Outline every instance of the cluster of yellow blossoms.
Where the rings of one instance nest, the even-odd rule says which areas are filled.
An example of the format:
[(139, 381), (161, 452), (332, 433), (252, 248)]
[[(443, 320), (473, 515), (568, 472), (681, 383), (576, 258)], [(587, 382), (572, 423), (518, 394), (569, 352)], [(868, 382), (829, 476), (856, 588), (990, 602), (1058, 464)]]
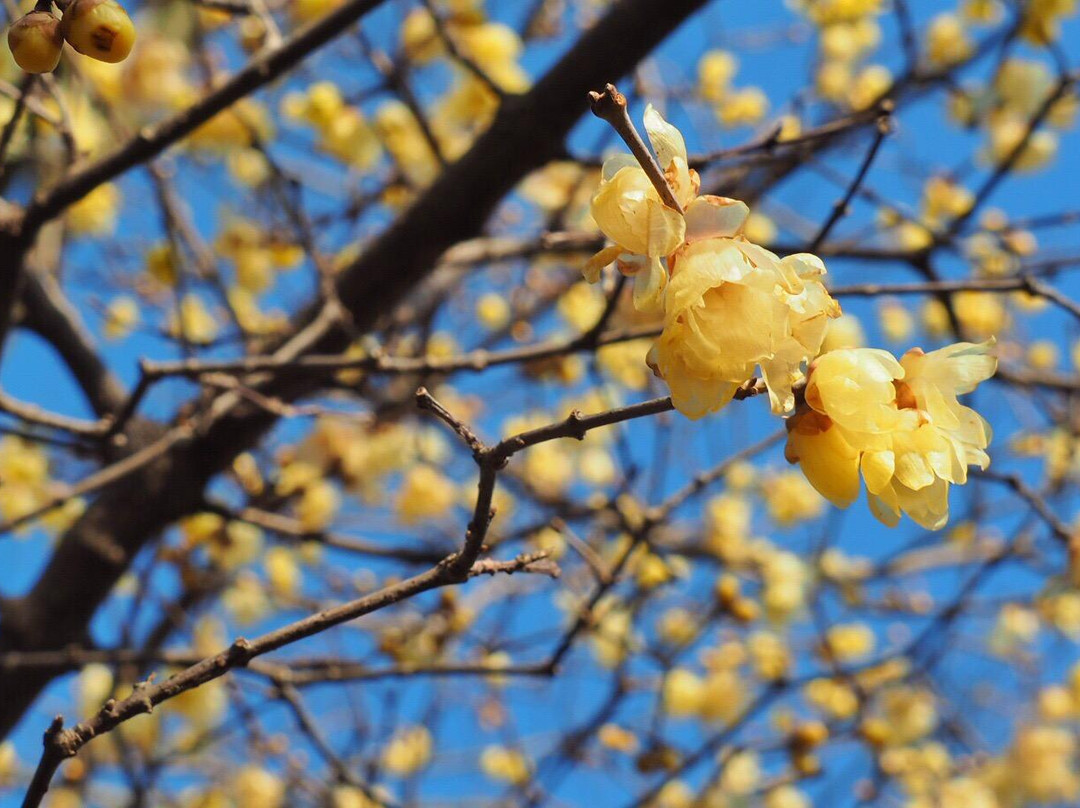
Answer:
[(834, 503), (845, 508), (858, 496), (860, 471), (867, 484), (871, 511), (886, 524), (895, 525), (902, 510), (927, 529), (941, 528), (947, 520), (949, 483), (966, 483), (968, 465), (988, 466), (989, 424), (957, 399), (996, 372), (992, 339), (980, 345), (961, 343), (927, 354), (915, 348), (898, 361), (883, 349), (847, 348), (821, 353), (829, 320), (840, 316), (840, 308), (822, 284), (826, 270), (819, 257), (803, 253), (782, 258), (748, 240), (743, 233), (749, 209), (741, 201), (699, 194), (700, 177), (690, 168), (683, 136), (650, 106), (645, 112), (645, 127), (677, 208), (667, 204), (646, 170), (625, 154), (607, 160), (591, 209), (598, 227), (614, 242), (585, 264), (585, 279), (596, 283), (604, 266), (614, 262), (620, 272), (634, 278), (634, 305), (639, 310), (663, 318), (663, 330), (648, 352), (647, 364), (667, 383), (675, 408), (692, 419), (722, 409), (759, 368), (775, 414), (795, 412), (789, 420), (788, 460), (799, 463), (810, 484)]
[(760, 365), (776, 413), (794, 406), (792, 386), (801, 376), (799, 366), (819, 351), (828, 319), (840, 315), (840, 307), (828, 294), (820, 280), (826, 270), (819, 258), (805, 253), (781, 258), (741, 236), (749, 211), (744, 202), (698, 193), (701, 178), (688, 166), (683, 136), (651, 107), (645, 113), (645, 126), (682, 213), (665, 205), (645, 171), (627, 156), (616, 156), (605, 163), (601, 185), (592, 202), (593, 217), (604, 233), (616, 243), (594, 256), (585, 267), (586, 279), (595, 283), (603, 266), (615, 261), (620, 271), (635, 278), (633, 299), (638, 310), (664, 315), (664, 331), (649, 352), (648, 363), (656, 374), (668, 382), (676, 408), (693, 419), (722, 408)]
[(712, 104), (718, 121), (725, 127), (758, 124), (769, 109), (768, 98), (761, 88), (752, 86), (739, 89), (732, 88), (731, 84), (738, 70), (738, 58), (729, 51), (714, 49), (703, 54), (698, 63), (698, 92), (704, 100)]

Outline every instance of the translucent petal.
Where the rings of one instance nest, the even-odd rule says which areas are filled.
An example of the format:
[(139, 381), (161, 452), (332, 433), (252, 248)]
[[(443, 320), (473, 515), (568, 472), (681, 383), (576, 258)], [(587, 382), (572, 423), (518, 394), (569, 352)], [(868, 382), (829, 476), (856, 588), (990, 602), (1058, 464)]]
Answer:
[(695, 420), (720, 409), (732, 400), (739, 384), (717, 379), (703, 379), (683, 373), (675, 372), (665, 379), (668, 383), (673, 403), (678, 411), (687, 417)]
[(929, 530), (938, 530), (948, 522), (949, 509), (948, 502), (949, 482), (937, 478), (932, 485), (915, 491), (908, 490), (903, 486), (897, 486), (897, 494), (901, 509), (906, 513), (919, 525)]
[(613, 263), (622, 250), (618, 245), (613, 245), (605, 248), (593, 255), (583, 266), (582, 273), (586, 281), (591, 284), (598, 282), (603, 269)]
[(685, 163), (687, 159), (687, 153), (684, 139), (679, 130), (664, 119), (652, 104), (648, 104), (644, 114), (644, 126), (662, 169), (667, 169), (674, 158), (679, 157)]
[(919, 490), (933, 484), (937, 478), (926, 457), (915, 451), (907, 451), (898, 455), (896, 462), (895, 477), (902, 484), (913, 490)]
[(736, 236), (741, 232), (749, 213), (749, 209), (744, 202), (717, 196), (706, 195), (696, 197), (686, 209), (686, 241), (691, 242), (720, 237), (729, 238)]
[(659, 258), (652, 258), (643, 270), (637, 273), (634, 279), (633, 301), (636, 311), (651, 314), (660, 314), (663, 309), (663, 295), (667, 280), (667, 274)]
[(665, 255), (676, 249), (682, 242), (685, 231), (685, 222), (679, 212), (663, 205), (647, 176), (639, 167), (623, 167), (607, 182), (602, 183), (592, 201), (591, 210), (594, 220), (606, 236), (629, 252), (651, 256)]
[(889, 486), (895, 470), (895, 454), (891, 451), (875, 451), (863, 453), (861, 461), (861, 470), (869, 492), (876, 494), (880, 494)]
[(640, 169), (640, 166), (632, 154), (623, 153), (619, 153), (605, 160), (602, 169), (602, 181), (607, 182), (611, 180), (621, 169), (629, 167)]
[(874, 494), (868, 494), (867, 501), (872, 514), (881, 522), (890, 527), (895, 527), (899, 524), (900, 514), (899, 509), (886, 503), (882, 498)]

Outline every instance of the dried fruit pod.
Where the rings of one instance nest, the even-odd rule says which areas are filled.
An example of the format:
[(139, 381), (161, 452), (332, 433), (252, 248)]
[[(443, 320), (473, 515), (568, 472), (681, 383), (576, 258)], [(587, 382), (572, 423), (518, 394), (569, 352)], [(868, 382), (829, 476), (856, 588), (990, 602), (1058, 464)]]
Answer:
[(78, 52), (101, 61), (115, 63), (124, 60), (132, 49), (135, 39), (135, 28), (126, 11), (114, 0), (73, 0), (64, 13), (59, 27), (65, 40)]
[(25, 71), (31, 73), (41, 73), (50, 72), (58, 66), (64, 40), (60, 28), (60, 22), (50, 11), (36, 10), (28, 13), (13, 24), (8, 31), (8, 45), (17, 64)]

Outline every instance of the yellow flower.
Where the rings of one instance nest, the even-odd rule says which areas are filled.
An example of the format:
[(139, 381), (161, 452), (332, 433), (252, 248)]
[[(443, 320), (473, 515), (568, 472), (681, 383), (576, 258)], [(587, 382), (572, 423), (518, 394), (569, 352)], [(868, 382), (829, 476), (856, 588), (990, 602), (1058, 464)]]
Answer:
[(965, 18), (976, 24), (991, 24), (999, 20), (1003, 12), (1003, 8), (1000, 0), (965, 0), (962, 7), (962, 12)]
[(431, 466), (424, 464), (413, 466), (405, 475), (397, 502), (398, 515), (402, 523), (409, 524), (442, 516), (453, 506), (456, 497), (453, 483)]
[(498, 330), (504, 328), (511, 320), (511, 309), (507, 300), (503, 295), (493, 292), (483, 294), (477, 299), (475, 310), (477, 319), (484, 328), (490, 330)]
[(427, 765), (432, 755), (433, 740), (429, 731), (424, 727), (418, 725), (399, 730), (384, 749), (382, 755), (383, 766), (390, 774), (400, 777), (406, 777), (415, 773)]
[(875, 637), (872, 629), (863, 623), (836, 624), (826, 632), (826, 644), (828, 654), (837, 661), (844, 662), (852, 662), (866, 657), (873, 651), (875, 643)]
[(113, 63), (124, 61), (134, 45), (136, 34), (134, 25), (125, 10), (114, 0), (76, 0), (67, 6), (59, 26), (65, 40), (78, 52), (104, 62)]
[(1060, 33), (1060, 18), (1076, 14), (1076, 0), (1032, 0), (1023, 7), (1023, 22), (1020, 32), (1023, 38), (1036, 45), (1045, 45), (1056, 40)]
[(340, 506), (340, 497), (334, 485), (328, 480), (320, 479), (305, 487), (295, 506), (296, 515), (304, 531), (320, 531), (325, 529), (332, 521)]
[(644, 116), (645, 128), (667, 182), (685, 214), (666, 205), (645, 172), (631, 155), (621, 154), (608, 159), (603, 167), (600, 187), (594, 195), (591, 206), (593, 219), (604, 234), (615, 243), (593, 256), (582, 270), (587, 281), (595, 283), (604, 267), (619, 258), (618, 268), (623, 274), (635, 277), (634, 300), (637, 310), (658, 312), (668, 276), (660, 259), (671, 254), (682, 244), (719, 236), (733, 236), (740, 231), (748, 213), (744, 203), (716, 196), (697, 196), (700, 180), (696, 171), (688, 167), (685, 143), (681, 133), (649, 105)]
[(34, 10), (14, 22), (8, 30), (8, 46), (17, 64), (28, 73), (47, 73), (55, 69), (60, 61), (64, 41), (60, 22), (50, 11)]
[(815, 679), (807, 684), (802, 692), (807, 702), (827, 715), (842, 720), (852, 717), (857, 711), (859, 707), (859, 698), (848, 683), (833, 679)]
[(112, 340), (121, 339), (127, 336), (139, 321), (139, 310), (137, 302), (130, 296), (122, 295), (113, 299), (109, 304), (106, 310), (103, 331), (106, 338)]
[(430, 183), (440, 171), (437, 159), (414, 116), (403, 102), (393, 100), (383, 103), (375, 112), (374, 129), (384, 147), (408, 179), (411, 184), (422, 187)]
[[(791, 386), (802, 377), (801, 364), (819, 351), (828, 318), (838, 316), (839, 307), (826, 291), (820, 279), (826, 271), (819, 258), (805, 253), (782, 258), (752, 243), (730, 237), (715, 237), (687, 244), (671, 260), (672, 279), (666, 292), (664, 329), (646, 358), (656, 374), (668, 383), (676, 408), (689, 418), (699, 418), (728, 404), (740, 384), (750, 378), (758, 365), (766, 382), (774, 412), (783, 412), (795, 404)], [(745, 214), (736, 223), (741, 227)]]
[(282, 804), (284, 797), (285, 786), (281, 779), (271, 772), (250, 765), (240, 770), (232, 781), (236, 808), (276, 808)]
[(820, 26), (826, 26), (843, 22), (855, 22), (867, 17), (880, 14), (884, 5), (883, 0), (796, 0), (794, 5), (814, 23)]
[(698, 64), (698, 91), (705, 101), (718, 102), (723, 99), (738, 68), (738, 60), (731, 52), (715, 49), (703, 54)]
[(931, 22), (926, 34), (926, 53), (931, 64), (938, 67), (947, 67), (963, 61), (970, 57), (973, 47), (962, 18), (952, 13), (943, 13), (936, 16)]
[(807, 592), (808, 574), (806, 566), (795, 554), (784, 551), (770, 551), (766, 558), (762, 559), (761, 572), (763, 586), (762, 602), (771, 619), (779, 622), (788, 619), (803, 607)]
[(769, 108), (768, 97), (759, 87), (748, 87), (728, 94), (717, 108), (717, 117), (723, 126), (732, 128), (740, 126), (752, 125), (761, 121), (767, 113)]
[(681, 780), (676, 779), (665, 783), (649, 803), (649, 808), (691, 808), (695, 805), (694, 791), (688, 784)]
[(519, 750), (496, 745), (491, 745), (484, 748), (480, 758), (480, 766), (485, 775), (494, 780), (500, 781), (514, 785), (520, 785), (528, 781), (530, 774), (529, 763), (524, 754)]
[(821, 352), (826, 353), (845, 348), (858, 348), (865, 347), (867, 342), (865, 333), (859, 318), (852, 314), (845, 314), (829, 322), (826, 331), (821, 347)]
[(675, 668), (668, 673), (664, 680), (661, 697), (665, 712), (672, 717), (686, 717), (697, 714), (702, 708), (707, 694), (705, 682), (693, 672), (683, 668)]
[(122, 194), (114, 183), (102, 183), (68, 208), (65, 219), (74, 234), (79, 235), (105, 236), (112, 234), (116, 227), (120, 207), (122, 203)]
[(600, 727), (597, 733), (597, 740), (604, 747), (628, 754), (632, 754), (638, 750), (639, 742), (635, 734), (629, 730), (612, 723), (606, 723)]
[(1006, 108), (1013, 114), (1025, 118), (1035, 115), (1055, 90), (1056, 79), (1046, 63), (1016, 58), (1011, 58), (1004, 61), (994, 76), (993, 89), (1001, 106)]
[(974, 201), (974, 196), (969, 190), (947, 178), (938, 176), (928, 180), (923, 190), (922, 208), (923, 214), (923, 222), (928, 228), (935, 229), (943, 224), (968, 212)]
[(863, 110), (868, 109), (884, 96), (893, 84), (893, 78), (891, 72), (884, 65), (869, 65), (860, 71), (849, 91), (848, 100), (850, 106), (856, 110)]
[(1000, 165), (1009, 159), (1017, 148), (1021, 149), (1019, 154), (1012, 164), (1012, 169), (1019, 172), (1032, 171), (1042, 168), (1055, 156), (1058, 146), (1058, 138), (1055, 133), (1041, 130), (1029, 135), (1030, 124), (1028, 119), (1009, 110), (1005, 109), (991, 116), (989, 127), (989, 144), (982, 156), (989, 164)]
[[(601, 184), (593, 199), (591, 208), (594, 219), (603, 232), (625, 252), (653, 257), (659, 257), (672, 252), (682, 243), (685, 232), (685, 221), (678, 211), (665, 205), (644, 170), (629, 155), (620, 155), (605, 162)], [(685, 157), (679, 156), (685, 166)]]
[[(359, 788), (348, 786), (335, 786), (332, 792), (331, 808), (377, 808), (384, 803), (371, 799)], [(197, 808), (217, 808), (200, 804)]]
[(790, 648), (784, 640), (777, 634), (767, 631), (758, 631), (751, 634), (747, 639), (747, 647), (754, 672), (765, 681), (774, 681), (784, 678), (788, 673), (792, 665), (792, 657)]
[(1067, 728), (1042, 726), (1024, 727), (1018, 734), (1009, 753), (1010, 769), (1014, 774), (1014, 781), (1024, 801), (1035, 803), (1074, 803), (1080, 793), (1080, 779), (1074, 762), (1077, 750), (1076, 736)]
[(812, 367), (805, 393), (805, 406), (788, 422), (788, 462), (799, 462), (806, 477), (819, 492), (839, 507), (847, 507), (857, 497), (859, 471), (867, 484), (869, 506), (877, 519), (895, 526), (902, 510), (923, 527), (937, 530), (948, 521), (948, 485), (966, 483), (968, 465), (986, 468), (990, 461), (985, 449), (992, 435), (988, 424), (975, 411), (959, 403), (958, 396), (969, 392), (996, 371), (996, 359), (990, 353), (993, 341), (981, 344), (959, 343), (928, 354), (914, 348), (898, 362), (885, 351), (870, 349), (846, 349), (822, 355)]
[(894, 300), (883, 300), (879, 309), (879, 323), (882, 331), (888, 340), (895, 342), (899, 342), (909, 339), (914, 329), (914, 321), (912, 315), (904, 305)]
[(435, 20), (427, 10), (422, 8), (415, 8), (410, 11), (402, 21), (399, 34), (402, 48), (411, 61), (417, 64), (423, 64), (441, 55), (444, 50), (443, 42), (438, 35), (438, 31)]
[(811, 804), (807, 796), (791, 785), (781, 785), (768, 791), (763, 797), (763, 808), (810, 808)]
[(11, 784), (18, 771), (19, 762), (13, 741), (8, 740), (0, 743), (0, 787), (6, 787)]
[(757, 788), (762, 776), (760, 760), (757, 752), (752, 750), (735, 751), (726, 762), (721, 773), (719, 785), (723, 791), (733, 795), (749, 795)]
[(762, 495), (766, 503), (770, 517), (780, 526), (789, 526), (817, 517), (822, 513), (825, 503), (819, 495), (797, 471), (771, 475), (762, 485)]
[(276, 546), (268, 550), (264, 559), (264, 565), (268, 582), (273, 593), (279, 597), (289, 598), (294, 597), (302, 582), (302, 573), (295, 556), (290, 550), (284, 547)]
[(703, 685), (703, 696), (698, 712), (703, 720), (724, 724), (736, 720), (742, 711), (746, 695), (743, 683), (744, 677), (732, 669), (721, 669), (711, 672), (705, 679)]
[(215, 318), (207, 308), (200, 297), (188, 294), (181, 299), (178, 307), (178, 311), (171, 314), (168, 323), (168, 331), (171, 336), (184, 339), (196, 344), (208, 344), (214, 340), (218, 332), (218, 324)]
[(824, 100), (839, 104), (846, 102), (848, 92), (853, 80), (853, 73), (851, 67), (846, 61), (829, 61), (821, 62), (815, 77), (815, 86), (818, 93)]
[(816, 411), (827, 416), (846, 431), (879, 434), (894, 429), (901, 417), (895, 404), (896, 390), (893, 382), (905, 375), (901, 365), (888, 351), (865, 348), (848, 348), (829, 352), (818, 358), (811, 369), (805, 393), (806, 403)]

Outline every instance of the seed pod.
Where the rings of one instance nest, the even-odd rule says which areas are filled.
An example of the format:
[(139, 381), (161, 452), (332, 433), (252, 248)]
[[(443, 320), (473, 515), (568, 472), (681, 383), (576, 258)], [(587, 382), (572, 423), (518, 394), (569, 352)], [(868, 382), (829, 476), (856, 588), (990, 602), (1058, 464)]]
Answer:
[(135, 40), (135, 28), (126, 11), (114, 0), (73, 0), (64, 13), (61, 22), (61, 32), (69, 44), (78, 52), (104, 62), (115, 63), (124, 60), (130, 52)]
[(31, 73), (46, 73), (55, 69), (60, 59), (63, 43), (63, 38), (60, 28), (60, 22), (51, 12), (35, 10), (22, 17), (11, 26), (8, 32), (8, 45), (17, 64), (25, 71)]

